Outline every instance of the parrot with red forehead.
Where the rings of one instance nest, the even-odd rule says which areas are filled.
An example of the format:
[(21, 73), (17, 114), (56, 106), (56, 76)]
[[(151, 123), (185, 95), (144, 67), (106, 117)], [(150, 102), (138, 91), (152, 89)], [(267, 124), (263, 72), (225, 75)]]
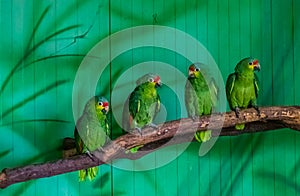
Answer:
[[(188, 115), (190, 117), (194, 120), (199, 116), (204, 115), (209, 115), (212, 113), (212, 109), (216, 106), (218, 89), (215, 84), (213, 79), (207, 76), (205, 79), (204, 75), (204, 71), (200, 70), (200, 66), (205, 66), (199, 63), (196, 63), (189, 66), (188, 73), (188, 79), (186, 83), (185, 90), (185, 103)], [(200, 142), (204, 142), (208, 141), (211, 137), (211, 129), (206, 131), (199, 131), (195, 133), (195, 138)]]
[[(240, 110), (252, 107), (256, 109), (260, 116), (260, 112), (257, 103), (257, 99), (259, 91), (258, 77), (253, 71), (260, 71), (260, 65), (258, 60), (251, 57), (242, 59), (235, 67), (235, 72), (229, 75), (227, 79), (226, 86), (226, 94), (231, 110), (235, 111), (236, 117), (239, 118)], [(238, 130), (243, 130), (246, 124), (236, 124), (235, 127)]]
[(149, 126), (156, 128), (158, 127), (152, 122), (160, 109), (160, 98), (156, 88), (162, 85), (161, 81), (160, 76), (150, 73), (142, 76), (136, 82), (137, 86), (129, 96), (128, 100), (124, 107), (123, 114), (123, 130), (128, 131), (135, 129), (137, 129), (142, 136), (142, 127)]
[[(75, 131), (74, 132), (76, 148), (78, 154), (82, 154), (86, 153), (92, 157), (91, 152), (103, 147), (106, 142), (109, 135), (109, 125), (108, 121), (107, 114), (109, 110), (109, 104), (106, 98), (99, 96), (93, 96), (86, 104), (83, 113), (76, 123)], [(98, 167), (94, 167), (79, 171), (79, 181), (84, 181), (87, 176), (89, 180), (93, 180), (96, 176), (98, 171)]]

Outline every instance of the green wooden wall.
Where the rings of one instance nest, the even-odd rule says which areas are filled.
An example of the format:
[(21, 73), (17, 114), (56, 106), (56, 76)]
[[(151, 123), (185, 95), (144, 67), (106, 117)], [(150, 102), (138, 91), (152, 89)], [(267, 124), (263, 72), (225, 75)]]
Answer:
[[(58, 159), (61, 155), (62, 138), (73, 136), (74, 122), (72, 108), (72, 97), (73, 85), (77, 70), (84, 56), (98, 42), (108, 36), (124, 29), (140, 25), (161, 25), (175, 28), (192, 36), (205, 46), (215, 60), (225, 80), (240, 59), (249, 56), (254, 56), (260, 60), (262, 70), (258, 74), (261, 84), (261, 92), (258, 103), (263, 106), (278, 105), (300, 105), (300, 91), (298, 87), (300, 83), (300, 22), (296, 12), (300, 10), (300, 0), (191, 0), (187, 1), (179, 0), (144, 1), (140, 0), (92, 0), (86, 1), (76, 0), (64, 1), (60, 0), (30, 1), (14, 0), (10, 1), (0, 0), (0, 87), (1, 132), (0, 168), (12, 167)], [(198, 157), (199, 144), (193, 143), (182, 153), (178, 153), (177, 148), (170, 148), (153, 153), (149, 156), (155, 167), (164, 157), (175, 156), (178, 158), (160, 167), (145, 171), (124, 170), (110, 165), (101, 165), (100, 174), (95, 181), (79, 183), (77, 172), (16, 184), (0, 191), (0, 195), (152, 195), (299, 195), (300, 189), (300, 134), (294, 131), (285, 129), (278, 131), (220, 138), (206, 156)], [(147, 61), (162, 61), (185, 73), (190, 62), (176, 53), (157, 48), (146, 47), (127, 51), (112, 61), (101, 76), (96, 92), (104, 95), (109, 98), (117, 79), (131, 66)], [(178, 101), (169, 88), (161, 89), (162, 101), (168, 111), (167, 120), (177, 119), (183, 115), (179, 110)], [(113, 118), (113, 134), (115, 138), (121, 133), (118, 125)], [(126, 161), (122, 162), (138, 168), (138, 164), (148, 163), (146, 159), (139, 162)]]

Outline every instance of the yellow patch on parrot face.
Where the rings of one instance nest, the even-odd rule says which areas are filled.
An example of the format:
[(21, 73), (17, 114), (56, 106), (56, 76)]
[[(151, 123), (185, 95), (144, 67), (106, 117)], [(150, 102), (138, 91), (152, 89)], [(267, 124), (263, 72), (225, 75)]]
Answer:
[(149, 86), (151, 87), (155, 87), (155, 82), (149, 82)]
[(248, 65), (249, 69), (254, 70), (254, 65), (249, 65), (249, 67)]
[(96, 105), (96, 109), (99, 110), (101, 110), (105, 108), (101, 105)]
[(199, 77), (200, 75), (200, 71), (194, 71), (194, 75), (195, 77)]

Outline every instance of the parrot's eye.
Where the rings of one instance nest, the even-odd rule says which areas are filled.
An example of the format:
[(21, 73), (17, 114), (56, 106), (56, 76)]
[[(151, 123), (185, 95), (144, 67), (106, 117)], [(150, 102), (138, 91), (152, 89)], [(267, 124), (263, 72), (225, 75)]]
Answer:
[(199, 68), (195, 68), (195, 71), (198, 72), (201, 70)]
[(152, 82), (154, 82), (154, 80), (155, 79), (151, 78), (147, 81)]
[(249, 65), (252, 65), (252, 62), (249, 62)]
[(104, 104), (102, 102), (98, 102), (98, 105), (101, 106)]

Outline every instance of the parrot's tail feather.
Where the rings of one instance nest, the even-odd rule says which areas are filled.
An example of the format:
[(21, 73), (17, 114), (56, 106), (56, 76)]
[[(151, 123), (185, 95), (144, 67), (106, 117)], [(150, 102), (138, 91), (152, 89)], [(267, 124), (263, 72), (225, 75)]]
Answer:
[(89, 180), (93, 180), (96, 176), (98, 172), (98, 167), (91, 167), (93, 168), (88, 168), (87, 171), (87, 173)]
[(98, 167), (92, 167), (84, 170), (80, 170), (79, 173), (79, 180), (80, 182), (85, 180), (87, 176), (89, 180), (92, 181), (97, 175), (98, 171)]
[(209, 141), (211, 137), (211, 130), (206, 130), (208, 131), (197, 131), (195, 134), (195, 139), (200, 143)]
[(243, 130), (244, 130), (245, 126), (245, 124), (236, 124), (235, 127), (235, 129), (240, 131)]
[(79, 174), (79, 180), (80, 182), (85, 180), (85, 178), (87, 171), (85, 170), (80, 170), (78, 174)]

